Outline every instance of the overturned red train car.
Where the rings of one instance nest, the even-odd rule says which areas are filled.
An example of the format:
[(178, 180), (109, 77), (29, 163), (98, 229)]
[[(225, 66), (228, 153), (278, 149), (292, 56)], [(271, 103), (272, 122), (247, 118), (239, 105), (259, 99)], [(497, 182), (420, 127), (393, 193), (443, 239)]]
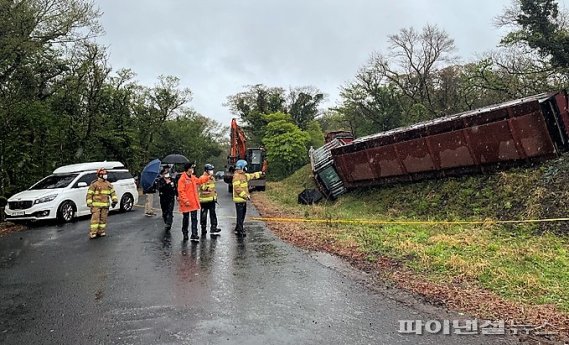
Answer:
[(569, 149), (569, 120), (567, 91), (541, 94), (449, 116), (360, 138), (346, 145), (337, 145), (329, 148), (331, 161), (329, 162), (326, 176), (320, 176), (319, 171), (313, 168), (319, 186), (327, 196), (335, 197), (339, 193), (331, 193), (326, 186), (326, 180), (331, 175), (329, 167), (333, 167), (344, 187), (336, 191), (367, 186), (373, 186), (398, 182), (465, 174), (500, 168), (526, 162), (552, 158)]

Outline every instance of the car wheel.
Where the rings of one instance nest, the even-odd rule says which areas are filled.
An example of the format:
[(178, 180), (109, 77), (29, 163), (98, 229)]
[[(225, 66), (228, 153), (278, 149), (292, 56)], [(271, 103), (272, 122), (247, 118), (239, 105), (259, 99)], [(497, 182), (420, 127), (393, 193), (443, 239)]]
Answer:
[(132, 210), (134, 206), (134, 199), (132, 195), (127, 193), (122, 196), (120, 204), (120, 208), (122, 212), (128, 212)]
[(60, 206), (57, 213), (57, 218), (60, 222), (65, 223), (67, 223), (74, 219), (75, 211), (75, 206), (73, 202), (69, 201), (64, 201)]

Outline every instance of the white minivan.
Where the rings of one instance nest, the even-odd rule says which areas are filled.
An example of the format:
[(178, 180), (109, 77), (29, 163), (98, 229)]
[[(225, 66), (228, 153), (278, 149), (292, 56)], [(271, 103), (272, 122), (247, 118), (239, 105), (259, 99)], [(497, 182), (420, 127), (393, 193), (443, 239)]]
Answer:
[(28, 189), (10, 197), (5, 211), (8, 220), (37, 220), (56, 219), (62, 222), (70, 222), (73, 218), (90, 214), (90, 210), (86, 204), (86, 198), (88, 187), (96, 178), (96, 169), (105, 168), (108, 172), (108, 180), (112, 183), (117, 195), (119, 202), (113, 210), (131, 211), (138, 202), (138, 193), (135, 181), (130, 172), (119, 162), (91, 162), (64, 166), (54, 170), (52, 174), (42, 179)]

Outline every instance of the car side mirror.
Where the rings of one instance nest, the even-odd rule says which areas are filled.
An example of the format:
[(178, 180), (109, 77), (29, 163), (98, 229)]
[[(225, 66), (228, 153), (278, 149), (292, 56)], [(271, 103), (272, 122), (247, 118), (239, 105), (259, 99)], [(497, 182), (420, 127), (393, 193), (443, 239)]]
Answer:
[(87, 187), (88, 186), (86, 182), (79, 182), (77, 185), (78, 189), (79, 188)]

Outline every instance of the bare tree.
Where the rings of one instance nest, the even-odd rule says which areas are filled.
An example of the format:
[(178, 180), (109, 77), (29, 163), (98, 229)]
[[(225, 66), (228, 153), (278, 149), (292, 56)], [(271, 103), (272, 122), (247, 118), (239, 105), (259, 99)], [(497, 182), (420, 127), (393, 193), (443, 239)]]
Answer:
[(401, 29), (399, 33), (389, 36), (390, 50), (387, 55), (373, 54), (371, 61), (371, 67), (383, 75), (386, 80), (398, 86), (401, 92), (405, 95), (414, 103), (422, 103), (433, 116), (438, 113), (433, 95), (434, 91), (433, 78), (436, 71), (452, 63), (456, 59), (451, 55), (455, 49), (454, 40), (443, 30), (433, 25), (427, 25), (419, 32), (412, 28)]

